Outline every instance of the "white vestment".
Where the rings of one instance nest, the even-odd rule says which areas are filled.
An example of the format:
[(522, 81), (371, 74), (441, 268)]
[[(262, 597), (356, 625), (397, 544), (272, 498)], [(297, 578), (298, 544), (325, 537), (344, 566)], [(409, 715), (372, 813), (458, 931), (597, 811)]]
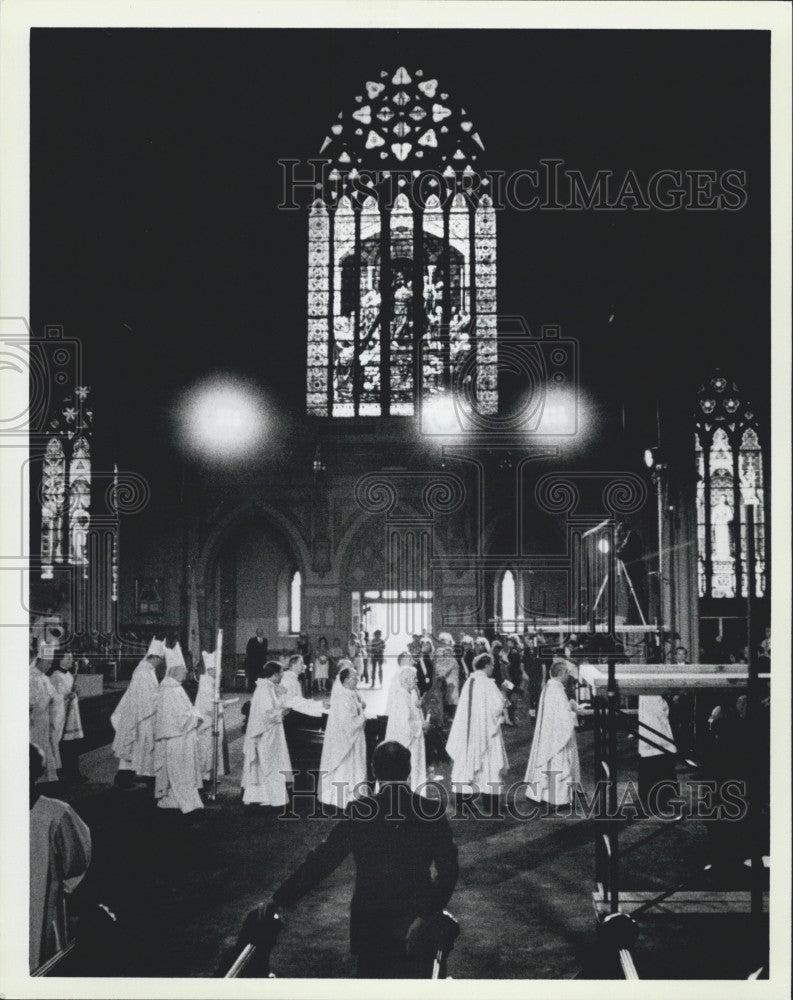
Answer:
[(29, 918), (29, 970), (34, 970), (54, 955), (68, 943), (64, 893), (73, 891), (87, 870), (91, 859), (91, 831), (69, 805), (62, 801), (40, 796), (30, 810), (30, 895)]
[(299, 678), (291, 669), (287, 669), (282, 672), (281, 686), (285, 691), (283, 698), (283, 706), (313, 717), (320, 717), (325, 711), (323, 703), (312, 699), (307, 699), (303, 696)]
[(453, 762), (451, 777), (452, 788), (455, 792), (471, 794), (498, 795), (502, 789), (502, 773), (509, 767), (501, 729), (505, 701), (495, 682), (481, 670), (476, 670), (466, 681), (461, 693), (457, 710), (450, 731), (446, 749)]
[(331, 692), (331, 701), (321, 757), (318, 796), (320, 802), (343, 809), (355, 798), (365, 795), (366, 764), (365, 718), (363, 701), (357, 691), (345, 688), (338, 677)]
[(566, 805), (571, 803), (571, 784), (580, 782), (580, 767), (575, 734), (576, 715), (571, 708), (563, 683), (558, 677), (550, 677), (544, 687), (539, 700), (535, 729), (524, 781), (528, 783), (527, 797), (536, 801), (545, 801), (553, 805)]
[[(411, 761), (410, 787), (412, 791), (423, 790), (427, 779), (425, 741), (423, 724), (424, 718), (416, 690), (405, 687), (400, 678), (404, 671), (400, 671), (393, 679), (389, 693), (387, 708), (388, 719), (384, 741), (396, 741), (410, 751)], [(416, 676), (416, 670), (411, 666), (404, 669)]]
[(55, 690), (50, 680), (33, 663), (29, 669), (29, 740), (43, 752), (45, 771), (42, 779), (47, 782), (53, 782), (58, 780), (57, 770), (61, 767), (59, 744), (63, 727), (63, 699)]
[(200, 718), (181, 684), (174, 677), (166, 675), (159, 686), (154, 725), (154, 741), (155, 798), (160, 808), (180, 809), (183, 814), (204, 807), (198, 792), (203, 783), (198, 749), (197, 732)]
[[(676, 748), (669, 719), (669, 705), (661, 695), (645, 695), (638, 698), (638, 742), (639, 756), (644, 757), (658, 756), (665, 753), (676, 754)], [(650, 742), (645, 742), (644, 735)]]
[[(197, 733), (202, 774), (205, 780), (211, 777), (213, 758), (214, 685), (214, 678), (204, 672), (199, 677), (195, 706), (201, 720)], [(218, 775), (226, 775), (222, 751), (224, 730), (223, 705), (221, 700), (218, 705), (218, 726), (217, 749)]]
[(110, 719), (116, 733), (113, 745), (113, 753), (119, 760), (119, 770), (131, 770), (144, 777), (154, 777), (154, 720), (158, 695), (158, 683), (154, 667), (150, 660), (143, 658), (135, 668), (129, 686)]
[[(84, 734), (82, 729), (79, 699), (74, 688), (74, 677), (69, 671), (55, 670), (49, 679), (55, 691), (63, 698), (65, 707), (63, 731), (61, 737), (61, 741), (69, 741), (83, 738)], [(67, 697), (71, 694), (75, 695), (71, 698)]]
[(292, 781), (293, 773), (283, 725), (283, 689), (270, 678), (259, 678), (250, 704), (250, 712), (243, 747), (243, 766), (241, 780), (244, 804), (256, 804), (282, 807), (287, 801), (287, 781)]

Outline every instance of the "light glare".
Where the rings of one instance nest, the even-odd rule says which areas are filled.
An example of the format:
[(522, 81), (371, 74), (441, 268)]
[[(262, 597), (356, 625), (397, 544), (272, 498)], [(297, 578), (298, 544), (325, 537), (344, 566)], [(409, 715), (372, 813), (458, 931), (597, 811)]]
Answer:
[(182, 440), (191, 451), (208, 458), (233, 460), (249, 455), (263, 443), (266, 426), (264, 403), (259, 394), (241, 380), (228, 377), (200, 383), (185, 392), (180, 408), (180, 427)]

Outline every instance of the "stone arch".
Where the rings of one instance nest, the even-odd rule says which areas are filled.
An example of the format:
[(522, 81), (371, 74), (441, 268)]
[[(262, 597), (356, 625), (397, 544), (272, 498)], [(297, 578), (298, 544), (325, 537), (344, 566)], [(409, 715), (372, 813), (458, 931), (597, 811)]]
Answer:
[(299, 530), (282, 512), (261, 500), (256, 500), (240, 504), (229, 510), (216, 520), (201, 548), (196, 568), (196, 580), (206, 588), (216, 567), (220, 550), (223, 543), (249, 522), (258, 519), (271, 522), (285, 537), (289, 543), (304, 581), (309, 573), (311, 564), (309, 549)]

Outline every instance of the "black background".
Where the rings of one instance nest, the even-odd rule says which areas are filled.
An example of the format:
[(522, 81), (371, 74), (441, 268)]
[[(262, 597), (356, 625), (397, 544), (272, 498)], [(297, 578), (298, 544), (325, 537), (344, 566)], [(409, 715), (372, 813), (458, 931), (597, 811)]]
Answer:
[(748, 205), (738, 212), (500, 212), (498, 219), (498, 310), (524, 315), (533, 329), (552, 322), (580, 341), (584, 382), (597, 394), (622, 393), (627, 400), (670, 387), (687, 407), (703, 375), (716, 364), (725, 367), (761, 408), (768, 395), (770, 327), (769, 294), (769, 33), (763, 32), (388, 30), (33, 30), (31, 37), (31, 323), (36, 334), (54, 322), (85, 343), (86, 381), (92, 386), (97, 434), (112, 442), (120, 461), (138, 458), (167, 436), (174, 399), (193, 378), (217, 368), (252, 375), (284, 413), (301, 414), (305, 393), (307, 211), (278, 211), (282, 177), (278, 158), (314, 158), (339, 110), (348, 111), (367, 80), (401, 65), (437, 78), (452, 103), (466, 108), (486, 147), (480, 167), (509, 172), (536, 167), (542, 157), (559, 157), (589, 178), (597, 169), (634, 170), (643, 181), (659, 168), (747, 171)]

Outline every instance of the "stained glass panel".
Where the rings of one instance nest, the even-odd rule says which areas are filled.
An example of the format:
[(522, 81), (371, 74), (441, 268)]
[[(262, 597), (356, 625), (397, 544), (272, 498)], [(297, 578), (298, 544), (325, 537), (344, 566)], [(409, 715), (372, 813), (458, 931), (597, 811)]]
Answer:
[(312, 415), (325, 416), (328, 412), (327, 388), (329, 288), (329, 219), (327, 209), (321, 200), (316, 200), (311, 208), (309, 218), (308, 311), (307, 388), (307, 412)]
[[(755, 532), (755, 565), (756, 579), (755, 596), (762, 597), (765, 593), (765, 535), (763, 474), (762, 455), (757, 434), (752, 428), (744, 430), (740, 444), (739, 461), (740, 488), (742, 504), (754, 506)], [(741, 547), (743, 572), (742, 583), (743, 597), (747, 594), (749, 576), (746, 521), (744, 516), (741, 526)]]
[(495, 215), (491, 199), (484, 195), (475, 211), (476, 308), (475, 331), (477, 350), (477, 369), (476, 390), (478, 410), (484, 414), (497, 413), (496, 296), (496, 268)]
[(87, 539), (90, 522), (90, 497), (91, 475), (90, 447), (85, 436), (80, 436), (74, 442), (69, 467), (69, 527), (70, 535), (69, 560), (71, 564), (81, 566), (87, 571), (88, 562)]
[(359, 411), (362, 416), (378, 416), (381, 412), (380, 398), (381, 388), (381, 338), (380, 247), (381, 225), (379, 210), (374, 198), (368, 197), (362, 207), (360, 225), (361, 251), (360, 284), (360, 336), (359, 349), (361, 386)]
[(42, 486), (42, 532), (41, 539), (42, 579), (53, 579), (53, 563), (63, 563), (63, 519), (66, 481), (65, 458), (62, 443), (58, 437), (53, 437), (48, 442), (44, 456)]
[(355, 236), (355, 221), (351, 200), (345, 196), (340, 201), (334, 217), (334, 290), (333, 313), (334, 347), (333, 370), (333, 416), (354, 416), (354, 387), (353, 383), (355, 355), (354, 339), (355, 333), (355, 305), (354, 296), (349, 294), (350, 283), (354, 264)]
[(390, 411), (392, 415), (412, 415), (414, 410), (414, 380), (413, 363), (414, 355), (413, 332), (413, 213), (406, 195), (398, 194), (391, 213), (391, 258), (392, 314), (390, 337), (391, 401)]

